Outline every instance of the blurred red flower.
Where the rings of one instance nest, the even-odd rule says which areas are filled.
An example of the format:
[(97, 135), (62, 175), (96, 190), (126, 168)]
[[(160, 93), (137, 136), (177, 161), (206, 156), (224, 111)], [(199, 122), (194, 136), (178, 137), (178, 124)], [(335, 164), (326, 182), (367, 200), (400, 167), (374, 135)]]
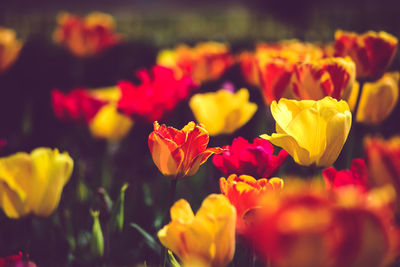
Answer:
[(36, 267), (36, 264), (31, 261), (29, 261), (26, 259), (24, 259), (23, 254), (20, 252), (19, 254), (13, 255), (8, 256), (4, 258), (0, 258), (0, 267)]
[(165, 114), (173, 109), (180, 101), (185, 99), (189, 96), (192, 89), (196, 87), (191, 78), (187, 76), (176, 78), (172, 69), (157, 65), (149, 71), (143, 69), (136, 72), (141, 84), (137, 85), (127, 81), (120, 81), (118, 85), (121, 91), (121, 98), (118, 103), (118, 109), (120, 110), (126, 115), (130, 116), (150, 122), (161, 119)]
[(278, 155), (273, 155), (274, 149), (273, 145), (267, 140), (260, 138), (255, 138), (252, 144), (242, 137), (239, 137), (234, 139), (231, 146), (224, 147), (226, 150), (222, 154), (213, 156), (213, 164), (226, 176), (233, 174), (241, 175), (243, 174), (261, 178), (267, 178), (276, 173), (288, 155), (288, 154), (285, 150), (281, 150)]
[(353, 59), (356, 65), (357, 78), (364, 78), (375, 79), (382, 75), (390, 64), (394, 57), (397, 49), (398, 39), (392, 35), (385, 32), (376, 32), (370, 31), (360, 34), (338, 30), (335, 34), (335, 42), (334, 46), (335, 50), (335, 55), (340, 57), (349, 56)]
[(362, 192), (366, 192), (369, 188), (368, 176), (368, 172), (367, 167), (363, 159), (353, 159), (351, 163), (350, 170), (344, 170), (338, 171), (333, 167), (328, 168), (323, 171), (323, 175), (327, 189), (332, 189), (334, 190), (339, 187), (347, 186), (351, 185), (356, 187), (362, 191)]
[(101, 100), (93, 96), (85, 89), (75, 89), (70, 92), (71, 93), (65, 94), (61, 92), (56, 89), (52, 91), (52, 104), (54, 112), (57, 118), (61, 120), (65, 120), (70, 121), (87, 123), (91, 121), (100, 109), (102, 107), (107, 104), (107, 101)]

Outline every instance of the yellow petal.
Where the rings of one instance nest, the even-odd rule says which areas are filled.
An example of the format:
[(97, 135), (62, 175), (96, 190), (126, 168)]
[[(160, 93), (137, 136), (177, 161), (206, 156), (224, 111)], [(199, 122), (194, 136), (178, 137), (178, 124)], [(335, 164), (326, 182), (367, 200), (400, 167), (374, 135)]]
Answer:
[(182, 223), (189, 223), (194, 219), (194, 215), (192, 210), (189, 204), (186, 200), (182, 199), (180, 199), (172, 206), (170, 212), (172, 221), (178, 221)]
[(365, 83), (361, 94), (359, 106), (356, 118), (357, 121), (368, 124), (378, 124), (389, 116), (393, 110), (397, 103), (399, 95), (399, 89), (398, 85), (400, 76), (399, 71), (394, 73), (385, 73), (383, 77), (377, 81), (373, 83)]
[(201, 207), (196, 215), (196, 217), (209, 221), (209, 227), (213, 228), (209, 230), (215, 232), (214, 241), (211, 248), (211, 254), (213, 258), (213, 266), (225, 266), (232, 260), (235, 248), (235, 237), (236, 215), (236, 210), (225, 196), (218, 194), (210, 194), (203, 202)]
[(316, 165), (321, 166), (327, 167), (332, 165), (336, 160), (340, 153), (350, 131), (351, 126), (352, 118), (350, 111), (345, 111), (345, 113), (338, 113), (335, 115), (328, 121), (326, 129), (326, 146), (325, 151), (321, 157), (317, 160)]
[(295, 139), (289, 135), (285, 134), (276, 134), (274, 133), (270, 136), (269, 136), (265, 134), (260, 136), (260, 137), (268, 140), (273, 144), (277, 146), (281, 147), (289, 153), (295, 161), (298, 164), (307, 166), (312, 164), (313, 162), (308, 151), (305, 149), (299, 146), (299, 145)]
[[(225, 116), (221, 112), (220, 106), (218, 106), (223, 104), (216, 102), (213, 93), (208, 93), (204, 94), (197, 94), (192, 97), (189, 102), (189, 105), (197, 121), (203, 124), (205, 128), (206, 128), (210, 135), (215, 135), (223, 131), (225, 124), (225, 120), (224, 122)], [(211, 117), (210, 114), (215, 114)]]
[(18, 218), (30, 212), (30, 211), (26, 204), (27, 195), (31, 193), (32, 181), (32, 163), (28, 153), (18, 153), (8, 157), (0, 159), (0, 205), (8, 217), (14, 218)]
[(133, 121), (128, 117), (124, 115), (119, 113), (115, 104), (109, 104), (104, 106), (98, 111), (96, 115), (91, 121), (89, 125), (90, 130), (92, 135), (97, 138), (102, 138), (114, 141), (117, 141), (125, 137), (128, 133), (133, 125)]
[(60, 154), (58, 150), (52, 150), (48, 148), (37, 148), (31, 152), (31, 157), (33, 165), (33, 176), (32, 189), (31, 193), (28, 197), (27, 202), (28, 205), (36, 215), (43, 216), (49, 216), (55, 209), (58, 206), (63, 188), (71, 176), (73, 168), (73, 161), (66, 152)]

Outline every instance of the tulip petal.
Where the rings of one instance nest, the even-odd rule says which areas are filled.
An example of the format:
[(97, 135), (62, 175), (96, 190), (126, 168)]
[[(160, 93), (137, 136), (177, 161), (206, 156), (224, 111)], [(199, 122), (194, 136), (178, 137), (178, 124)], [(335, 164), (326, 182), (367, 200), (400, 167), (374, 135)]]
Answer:
[[(226, 263), (231, 261), (234, 255), (235, 241), (236, 210), (225, 196), (214, 194), (204, 200), (201, 207), (195, 216), (209, 220), (210, 225), (215, 234), (214, 239), (218, 242), (215, 242), (215, 250), (213, 262), (213, 266), (222, 266)], [(209, 217), (212, 213), (215, 217)]]
[(194, 219), (194, 215), (189, 203), (185, 200), (184, 199), (180, 199), (172, 206), (170, 212), (171, 220), (174, 221), (178, 221), (182, 223), (189, 223)]
[(166, 176), (172, 176), (177, 175), (179, 167), (182, 163), (184, 159), (184, 154), (182, 149), (178, 148), (177, 144), (173, 140), (162, 138), (158, 132), (152, 132), (149, 136), (148, 142), (151, 154), (154, 162), (160, 171)]
[(89, 124), (89, 128), (93, 136), (99, 138), (103, 138), (114, 141), (117, 141), (121, 139), (126, 136), (133, 125), (133, 121), (128, 117), (122, 114), (118, 113), (117, 109), (115, 104), (109, 104), (102, 107), (91, 121)]
[(339, 155), (346, 140), (350, 130), (351, 126), (351, 114), (348, 110), (343, 113), (338, 113), (331, 118), (328, 123), (326, 129), (326, 143), (325, 150), (321, 157), (316, 160), (317, 166), (329, 166), (333, 164)]
[(73, 161), (66, 152), (60, 154), (58, 150), (52, 150), (48, 148), (37, 148), (31, 152), (31, 156), (33, 165), (34, 181), (32, 188), (33, 193), (28, 200), (31, 207), (35, 214), (41, 216), (49, 216), (55, 209), (58, 205), (64, 185), (67, 183), (72, 173), (73, 167)]
[(292, 156), (295, 161), (296, 162), (302, 165), (311, 165), (313, 162), (307, 150), (299, 146), (299, 145), (295, 139), (291, 136), (286, 134), (278, 134), (274, 133), (270, 136), (269, 136), (265, 134), (260, 136), (260, 137), (268, 140), (273, 144), (277, 146), (281, 147), (285, 150)]
[(25, 205), (27, 197), (31, 190), (32, 176), (32, 164), (28, 154), (26, 153), (18, 153), (9, 157), (0, 159), (0, 205), (8, 217), (14, 218), (18, 218), (30, 212), (29, 208)]
[(221, 148), (216, 147), (214, 148), (209, 148), (195, 157), (190, 164), (191, 167), (190, 168), (185, 176), (191, 176), (195, 174), (198, 170), (201, 164), (202, 164), (207, 161), (208, 158), (212, 155), (216, 153), (222, 153), (224, 150)]
[(299, 101), (291, 100), (284, 98), (279, 100), (279, 104), (275, 101), (272, 102), (271, 107), (271, 112), (277, 124), (284, 130), (285, 130), (291, 121), (296, 117), (298, 113), (300, 113), (303, 109), (312, 107), (315, 103), (315, 101), (307, 100)]

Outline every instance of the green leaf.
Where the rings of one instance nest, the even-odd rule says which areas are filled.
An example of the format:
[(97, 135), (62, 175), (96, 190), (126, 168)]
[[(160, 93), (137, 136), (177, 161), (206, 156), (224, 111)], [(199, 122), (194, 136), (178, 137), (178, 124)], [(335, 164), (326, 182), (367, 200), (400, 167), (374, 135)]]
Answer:
[(117, 200), (114, 204), (112, 209), (110, 225), (111, 232), (116, 232), (114, 231), (122, 232), (123, 228), (124, 220), (124, 208), (125, 196), (125, 192), (128, 187), (128, 183), (125, 183), (121, 188), (120, 193)]
[(134, 223), (131, 223), (130, 226), (134, 228), (144, 237), (145, 241), (145, 242), (151, 249), (155, 251), (159, 254), (161, 254), (161, 247), (155, 239), (155, 238), (148, 233), (142, 228), (138, 225)]

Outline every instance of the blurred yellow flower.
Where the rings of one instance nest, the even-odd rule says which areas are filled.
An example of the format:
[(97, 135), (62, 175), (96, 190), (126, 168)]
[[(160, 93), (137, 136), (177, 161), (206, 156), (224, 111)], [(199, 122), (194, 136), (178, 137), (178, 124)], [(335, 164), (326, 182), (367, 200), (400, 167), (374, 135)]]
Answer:
[(0, 206), (8, 217), (13, 218), (18, 218), (31, 213), (38, 216), (48, 216), (52, 214), (58, 205), (64, 185), (68, 182), (73, 170), (73, 161), (67, 152), (60, 153), (57, 149), (43, 148), (37, 148), (29, 154), (22, 152), (6, 157), (0, 159)]
[(241, 127), (248, 122), (257, 110), (257, 104), (249, 102), (249, 93), (247, 89), (243, 88), (235, 93), (222, 89), (216, 92), (207, 93), (194, 95), (190, 100), (189, 104), (197, 121), (204, 125), (210, 135), (230, 134)]
[(390, 115), (397, 103), (399, 95), (399, 89), (398, 85), (400, 77), (400, 72), (392, 72), (390, 73), (386, 73), (378, 80), (374, 82), (368, 82), (364, 84), (360, 98), (360, 101), (356, 117), (356, 122), (361, 122), (367, 124), (378, 124), (384, 120)]
[(294, 100), (282, 99), (279, 102), (273, 101), (271, 105), (271, 111), (276, 123), (276, 132), (270, 136), (265, 134), (261, 136), (275, 145), (283, 148), (292, 156), (296, 163), (307, 166), (314, 163), (318, 166), (329, 166), (333, 164), (337, 158), (347, 138), (351, 125), (352, 116), (348, 105), (344, 100), (338, 101), (330, 97), (326, 97), (319, 101), (307, 100), (298, 101)]
[(129, 117), (123, 114), (118, 112), (117, 107), (117, 102), (120, 98), (121, 93), (118, 87), (111, 87), (107, 88), (104, 88), (93, 90), (88, 91), (91, 95), (101, 100), (110, 101), (98, 111), (94, 117), (89, 123), (89, 129), (92, 135), (97, 138), (103, 138), (112, 141), (117, 141), (125, 137), (128, 133), (134, 124), (133, 120)]
[(17, 39), (16, 38), (16, 34), (14, 30), (9, 29), (1, 27), (0, 28), (0, 73), (4, 72), (6, 70), (14, 63), (18, 56), (23, 45), (22, 42)]
[(233, 259), (235, 248), (235, 234), (236, 210), (225, 196), (217, 194), (210, 194), (203, 202), (195, 216), (189, 204), (184, 198), (176, 202), (171, 208), (171, 222), (162, 228), (158, 233), (158, 237), (163, 245), (176, 254), (182, 261), (185, 266), (226, 266)]

